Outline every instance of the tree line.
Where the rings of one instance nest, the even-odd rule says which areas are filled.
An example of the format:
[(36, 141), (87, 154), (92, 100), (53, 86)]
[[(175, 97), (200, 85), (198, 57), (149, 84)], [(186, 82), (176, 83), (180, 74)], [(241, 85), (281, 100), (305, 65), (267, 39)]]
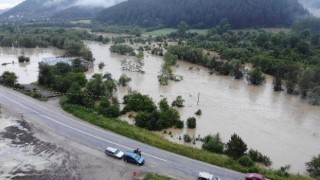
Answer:
[(252, 0), (249, 2), (246, 0), (202, 0), (198, 1), (192, 0), (186, 0), (182, 1), (178, 0), (131, 0), (116, 5), (106, 9), (96, 15), (95, 19), (108, 24), (127, 25), (137, 25), (141, 27), (176, 27), (180, 21), (184, 21), (194, 28), (208, 28), (216, 25), (224, 18), (228, 19), (233, 28), (271, 27), (284, 26), (290, 26), (297, 17), (309, 16), (309, 12), (296, 0)]

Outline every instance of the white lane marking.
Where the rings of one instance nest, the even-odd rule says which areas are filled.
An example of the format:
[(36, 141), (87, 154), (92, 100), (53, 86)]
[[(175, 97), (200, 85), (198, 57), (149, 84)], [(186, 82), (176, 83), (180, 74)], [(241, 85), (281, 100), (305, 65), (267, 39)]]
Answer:
[[(73, 130), (77, 131), (86, 135), (90, 136), (99, 140), (107, 142), (111, 144), (131, 150), (132, 148), (119, 144), (116, 143), (99, 137), (88, 133), (75, 128), (71, 126), (67, 125), (52, 118), (40, 113), (39, 112), (28, 107), (16, 101), (2, 95), (0, 95), (1, 96), (23, 107), (45, 118), (56, 123), (69, 128)], [(166, 162), (167, 160), (157, 157), (147, 153), (142, 153), (145, 155), (156, 159), (161, 160)]]

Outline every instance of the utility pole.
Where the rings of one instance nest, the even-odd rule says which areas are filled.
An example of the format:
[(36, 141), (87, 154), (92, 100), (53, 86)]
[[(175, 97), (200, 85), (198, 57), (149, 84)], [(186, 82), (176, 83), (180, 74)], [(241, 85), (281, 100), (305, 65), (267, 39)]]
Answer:
[(197, 107), (199, 105), (200, 95), (200, 91), (198, 94)]

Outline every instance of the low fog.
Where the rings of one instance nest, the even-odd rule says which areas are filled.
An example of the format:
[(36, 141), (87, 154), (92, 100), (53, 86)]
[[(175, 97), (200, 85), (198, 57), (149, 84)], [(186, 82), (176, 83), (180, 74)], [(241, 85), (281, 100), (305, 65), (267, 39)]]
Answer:
[(320, 17), (320, 0), (299, 0), (300, 3), (314, 15), (318, 17)]
[[(101, 7), (106, 8), (114, 5), (121, 2), (125, 1), (127, 0), (68, 0), (70, 3), (67, 4), (72, 4), (68, 7), (77, 6), (95, 7)], [(47, 6), (57, 5), (61, 3), (67, 1), (65, 0), (49, 0), (44, 4)]]

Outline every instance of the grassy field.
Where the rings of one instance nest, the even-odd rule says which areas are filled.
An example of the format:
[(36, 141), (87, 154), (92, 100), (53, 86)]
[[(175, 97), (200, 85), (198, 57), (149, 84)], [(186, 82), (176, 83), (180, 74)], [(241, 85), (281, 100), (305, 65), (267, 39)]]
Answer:
[[(263, 28), (260, 30), (265, 30), (267, 32), (273, 33), (277, 33), (282, 32), (287, 33), (291, 31), (291, 29), (287, 28)], [(258, 31), (258, 29), (240, 29), (236, 30), (232, 30), (236, 32), (242, 31), (246, 32), (247, 31), (251, 32)]]
[(74, 24), (78, 23), (87, 24), (91, 24), (92, 23), (91, 20), (80, 20), (78, 21), (71, 21), (70, 23)]
[(98, 114), (92, 109), (88, 109), (84, 107), (77, 105), (67, 104), (62, 100), (61, 104), (63, 109), (68, 112), (92, 124), (116, 133), (127, 137), (150, 145), (161, 149), (194, 159), (198, 160), (229, 169), (245, 173), (248, 172), (258, 172), (267, 176), (274, 180), (288, 179), (297, 180), (306, 180), (311, 179), (304, 176), (296, 175), (292, 175), (288, 178), (282, 176), (280, 171), (266, 169), (258, 166), (245, 167), (240, 165), (238, 162), (226, 156), (213, 153), (203, 150), (171, 142), (145, 129), (140, 128), (118, 119), (112, 119), (104, 117)]
[[(175, 32), (178, 30), (174, 28), (163, 28), (165, 29), (161, 29), (153, 31), (147, 32), (146, 35), (156, 36), (167, 35), (173, 32)], [(207, 34), (207, 30), (209, 29), (191, 29), (187, 32), (195, 32), (202, 35), (206, 35)]]
[(144, 179), (145, 180), (172, 180), (172, 178), (156, 174), (149, 173), (147, 174), (146, 175)]

